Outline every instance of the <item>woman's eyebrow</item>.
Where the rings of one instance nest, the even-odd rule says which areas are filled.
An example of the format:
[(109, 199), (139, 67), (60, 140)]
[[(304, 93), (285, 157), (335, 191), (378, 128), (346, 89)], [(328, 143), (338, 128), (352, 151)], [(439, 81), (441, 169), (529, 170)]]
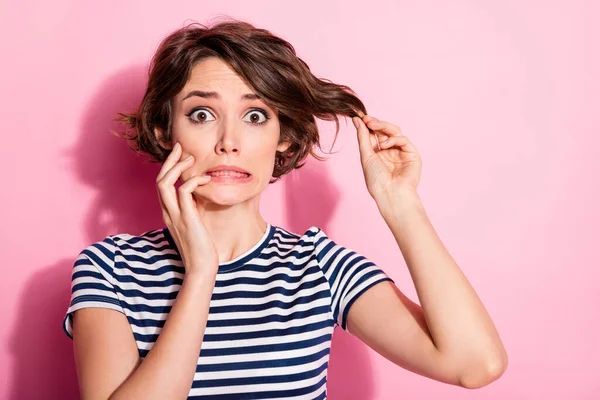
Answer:
[[(192, 90), (184, 98), (183, 96), (182, 102), (187, 99), (195, 96), (203, 98), (213, 98), (219, 100), (221, 99), (220, 95), (216, 92), (212, 91), (208, 91)], [(241, 96), (241, 100), (260, 100), (259, 96), (253, 93), (248, 93)]]

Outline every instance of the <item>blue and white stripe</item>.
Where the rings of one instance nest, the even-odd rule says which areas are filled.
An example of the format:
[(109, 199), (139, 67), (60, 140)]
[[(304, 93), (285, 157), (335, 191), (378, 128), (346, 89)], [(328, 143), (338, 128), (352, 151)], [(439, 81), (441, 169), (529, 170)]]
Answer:
[[(318, 227), (311, 227), (302, 236), (269, 224), (265, 233), (254, 247), (235, 259), (220, 265), (210, 305), (208, 320), (189, 399), (275, 399), (325, 399), (331, 339), (336, 324), (347, 330), (347, 316), (352, 303), (367, 289), (382, 281), (393, 281), (384, 271), (363, 256), (334, 242)], [(141, 359), (145, 358), (160, 333), (183, 281), (184, 271), (180, 255), (168, 230), (164, 227), (135, 236), (128, 234), (116, 234), (90, 245), (79, 254), (73, 268), (71, 302), (64, 319), (63, 330), (72, 338), (72, 313), (80, 308), (93, 307), (109, 308), (125, 314), (132, 329)]]

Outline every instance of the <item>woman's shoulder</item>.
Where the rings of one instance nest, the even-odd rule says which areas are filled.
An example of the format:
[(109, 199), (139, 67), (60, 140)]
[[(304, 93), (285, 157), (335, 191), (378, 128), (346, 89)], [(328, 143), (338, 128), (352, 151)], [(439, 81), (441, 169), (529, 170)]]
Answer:
[(136, 234), (129, 232), (122, 232), (110, 234), (101, 239), (87, 245), (80, 253), (85, 253), (101, 251), (105, 254), (111, 254), (113, 257), (115, 253), (128, 254), (146, 254), (151, 251), (158, 252), (173, 252), (166, 234), (166, 227), (143, 231)]
[(306, 228), (296, 229), (290, 228), (286, 228), (279, 226), (275, 226), (275, 234), (274, 236), (287, 239), (291, 239), (302, 240), (311, 239), (319, 235), (319, 234), (323, 234), (323, 230), (318, 225), (313, 225)]
[(124, 232), (113, 234), (106, 237), (112, 239), (115, 243), (120, 245), (125, 244), (129, 245), (146, 244), (162, 244), (167, 242), (166, 232), (167, 228), (163, 227), (155, 229), (144, 231), (137, 234), (133, 234), (128, 232)]
[(277, 226), (275, 228), (275, 232), (272, 239), (279, 244), (295, 244), (304, 248), (308, 246), (315, 248), (322, 244), (324, 241), (328, 242), (332, 242), (332, 241), (321, 226), (316, 225), (312, 225), (306, 228), (296, 229), (290, 229)]

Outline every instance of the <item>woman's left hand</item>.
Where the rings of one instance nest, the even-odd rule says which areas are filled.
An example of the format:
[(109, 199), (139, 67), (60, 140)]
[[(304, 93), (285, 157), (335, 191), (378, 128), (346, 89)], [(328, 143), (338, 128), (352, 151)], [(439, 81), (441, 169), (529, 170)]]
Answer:
[[(396, 194), (403, 192), (416, 192), (420, 178), (422, 166), (421, 158), (416, 148), (401, 131), (399, 127), (388, 122), (382, 121), (368, 115), (363, 115), (362, 119), (358, 117), (352, 118), (357, 130), (361, 162), (368, 191), (375, 200), (386, 198), (387, 199)], [(374, 132), (369, 132), (369, 128)]]

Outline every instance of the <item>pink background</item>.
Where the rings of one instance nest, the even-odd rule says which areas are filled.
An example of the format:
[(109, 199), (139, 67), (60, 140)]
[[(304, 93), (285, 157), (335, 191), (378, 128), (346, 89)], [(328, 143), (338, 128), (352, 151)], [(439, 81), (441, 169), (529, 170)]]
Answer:
[[(60, 327), (69, 299), (70, 273), (75, 256), (84, 246), (115, 232), (137, 233), (163, 226), (153, 181), (159, 166), (146, 165), (117, 138), (109, 134), (115, 114), (136, 105), (144, 91), (146, 66), (161, 38), (187, 21), (205, 22), (221, 13), (253, 23), (289, 40), (317, 76), (351, 86), (363, 100), (370, 114), (399, 125), (420, 151), (424, 162), (420, 193), (434, 227), (481, 297), (498, 328), (509, 354), (509, 366), (502, 379), (474, 392), (445, 384), (402, 370), (338, 328), (334, 337), (329, 379), (329, 399), (591, 399), (600, 397), (599, 371), (600, 303), (600, 191), (599, 187), (600, 105), (598, 2), (586, 1), (463, 1), (319, 1), (309, 2), (223, 1), (108, 1), (97, 7), (78, 1), (14, 1), (2, 4), (0, 18), (2, 157), (0, 314), (0, 399), (65, 399), (78, 398), (72, 344)], [(337, 241), (365, 254), (382, 267), (414, 301), (417, 297), (399, 249), (364, 186), (354, 127), (349, 120), (342, 125), (335, 153), (326, 163), (314, 162), (266, 190), (261, 207), (269, 222), (298, 231), (316, 223)], [(334, 124), (321, 122), (324, 143), (331, 143)]]

